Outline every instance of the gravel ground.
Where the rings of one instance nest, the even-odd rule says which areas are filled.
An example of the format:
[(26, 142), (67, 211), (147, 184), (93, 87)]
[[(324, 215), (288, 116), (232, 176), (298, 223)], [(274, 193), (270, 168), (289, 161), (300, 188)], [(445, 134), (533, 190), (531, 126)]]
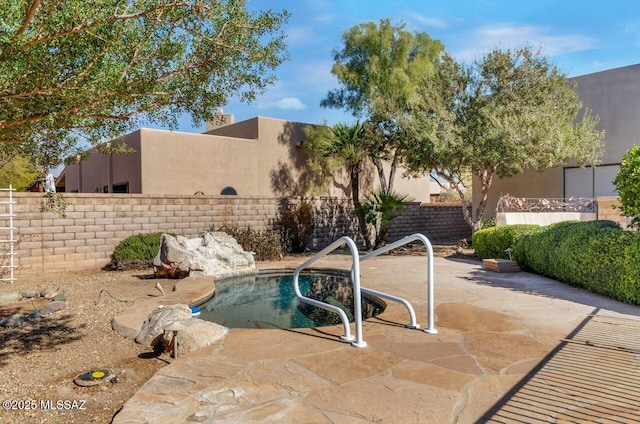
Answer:
[[(110, 321), (134, 300), (158, 295), (154, 280), (141, 278), (144, 271), (107, 272), (97, 270), (91, 271), (19, 276), (14, 284), (0, 282), (0, 292), (19, 292), (50, 287), (68, 296), (65, 309), (25, 324), (19, 328), (0, 328), (0, 399), (3, 403), (3, 410), (0, 414), (0, 423), (109, 423), (114, 414), (135, 391), (166, 363), (157, 358), (149, 349), (119, 335), (111, 329)], [(116, 374), (116, 381), (92, 387), (79, 387), (73, 381), (77, 375), (93, 369), (106, 369)], [(25, 300), (9, 304), (0, 304), (0, 317), (18, 313), (29, 314), (49, 301), (41, 298), (35, 301)], [(169, 280), (161, 280), (166, 291), (173, 289), (173, 283)]]

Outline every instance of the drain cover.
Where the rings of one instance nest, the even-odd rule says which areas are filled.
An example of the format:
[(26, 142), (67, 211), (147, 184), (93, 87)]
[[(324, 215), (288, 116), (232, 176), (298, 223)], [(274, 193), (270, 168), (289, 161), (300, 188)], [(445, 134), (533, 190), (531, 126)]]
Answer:
[(74, 383), (80, 386), (87, 387), (115, 381), (116, 375), (108, 370), (101, 369), (97, 370), (91, 370), (80, 374), (74, 379)]

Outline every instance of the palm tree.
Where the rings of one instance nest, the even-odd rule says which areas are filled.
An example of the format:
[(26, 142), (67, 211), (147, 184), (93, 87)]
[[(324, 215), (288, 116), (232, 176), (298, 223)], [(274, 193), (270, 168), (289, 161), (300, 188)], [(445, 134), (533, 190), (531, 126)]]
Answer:
[(342, 166), (348, 172), (350, 181), (352, 199), (358, 223), (359, 229), (364, 239), (365, 248), (369, 250), (371, 246), (365, 216), (360, 199), (360, 176), (366, 161), (369, 156), (367, 148), (364, 139), (364, 127), (362, 123), (358, 121), (352, 125), (340, 123), (334, 125), (331, 129), (330, 135), (322, 139), (318, 146), (319, 152), (325, 158), (334, 160)]

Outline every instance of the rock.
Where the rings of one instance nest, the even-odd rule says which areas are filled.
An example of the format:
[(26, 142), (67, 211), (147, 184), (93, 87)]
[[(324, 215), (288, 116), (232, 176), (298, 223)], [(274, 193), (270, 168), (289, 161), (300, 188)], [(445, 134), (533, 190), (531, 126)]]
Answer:
[(50, 299), (52, 299), (54, 301), (66, 301), (67, 299), (65, 293), (58, 293)]
[(136, 336), (135, 341), (140, 344), (152, 346), (160, 342), (161, 338), (164, 333), (164, 327), (169, 324), (176, 321), (183, 321), (191, 318), (191, 309), (186, 305), (181, 304), (171, 305), (172, 306), (159, 307), (154, 310), (143, 324), (140, 333)]
[(27, 321), (28, 317), (22, 314), (13, 314), (15, 315), (8, 316), (0, 320), (0, 327), (5, 327), (9, 328), (16, 327), (20, 326), (22, 323)]
[(156, 278), (183, 278), (187, 276), (196, 276), (201, 275), (219, 278), (249, 274), (257, 272), (253, 253), (245, 252), (233, 237), (223, 232), (204, 232), (198, 238), (188, 239), (182, 236), (173, 237), (167, 234), (162, 235), (160, 249), (154, 260), (154, 273)]
[(57, 291), (49, 287), (46, 287), (40, 290), (40, 295), (45, 298), (50, 299), (56, 295), (57, 293)]
[(43, 309), (39, 311), (40, 315), (44, 316), (61, 310), (65, 308), (65, 302), (59, 301), (53, 301), (49, 303), (48, 303)]
[[(178, 356), (182, 355), (202, 347), (208, 346), (225, 337), (230, 330), (223, 326), (196, 318), (192, 318), (180, 322), (184, 328), (177, 332), (178, 342)], [(171, 331), (166, 331), (162, 338), (162, 350), (167, 353), (174, 357), (174, 333)]]
[(40, 293), (38, 291), (32, 290), (29, 290), (21, 292), (22, 297), (25, 298), (35, 298), (40, 297)]
[(20, 293), (16, 292), (8, 292), (4, 293), (0, 293), (0, 304), (14, 302), (21, 299), (22, 297)]

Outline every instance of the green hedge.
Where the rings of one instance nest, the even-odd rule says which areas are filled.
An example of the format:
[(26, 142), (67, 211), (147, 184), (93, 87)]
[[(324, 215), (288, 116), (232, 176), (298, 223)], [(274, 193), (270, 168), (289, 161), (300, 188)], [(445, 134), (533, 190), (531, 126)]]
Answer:
[(510, 247), (513, 248), (516, 239), (525, 234), (539, 228), (539, 225), (520, 224), (516, 225), (511, 225), (495, 227), (491, 227), (475, 232), (472, 237), (472, 243), (476, 254), (480, 259), (491, 258), (499, 258), (508, 259), (508, 254), (504, 251)]
[(523, 235), (516, 242), (514, 248), (515, 257), (521, 267), (527, 270), (628, 303), (640, 305), (640, 233), (624, 231), (613, 221), (592, 221), (588, 222), (572, 221), (554, 224)]

